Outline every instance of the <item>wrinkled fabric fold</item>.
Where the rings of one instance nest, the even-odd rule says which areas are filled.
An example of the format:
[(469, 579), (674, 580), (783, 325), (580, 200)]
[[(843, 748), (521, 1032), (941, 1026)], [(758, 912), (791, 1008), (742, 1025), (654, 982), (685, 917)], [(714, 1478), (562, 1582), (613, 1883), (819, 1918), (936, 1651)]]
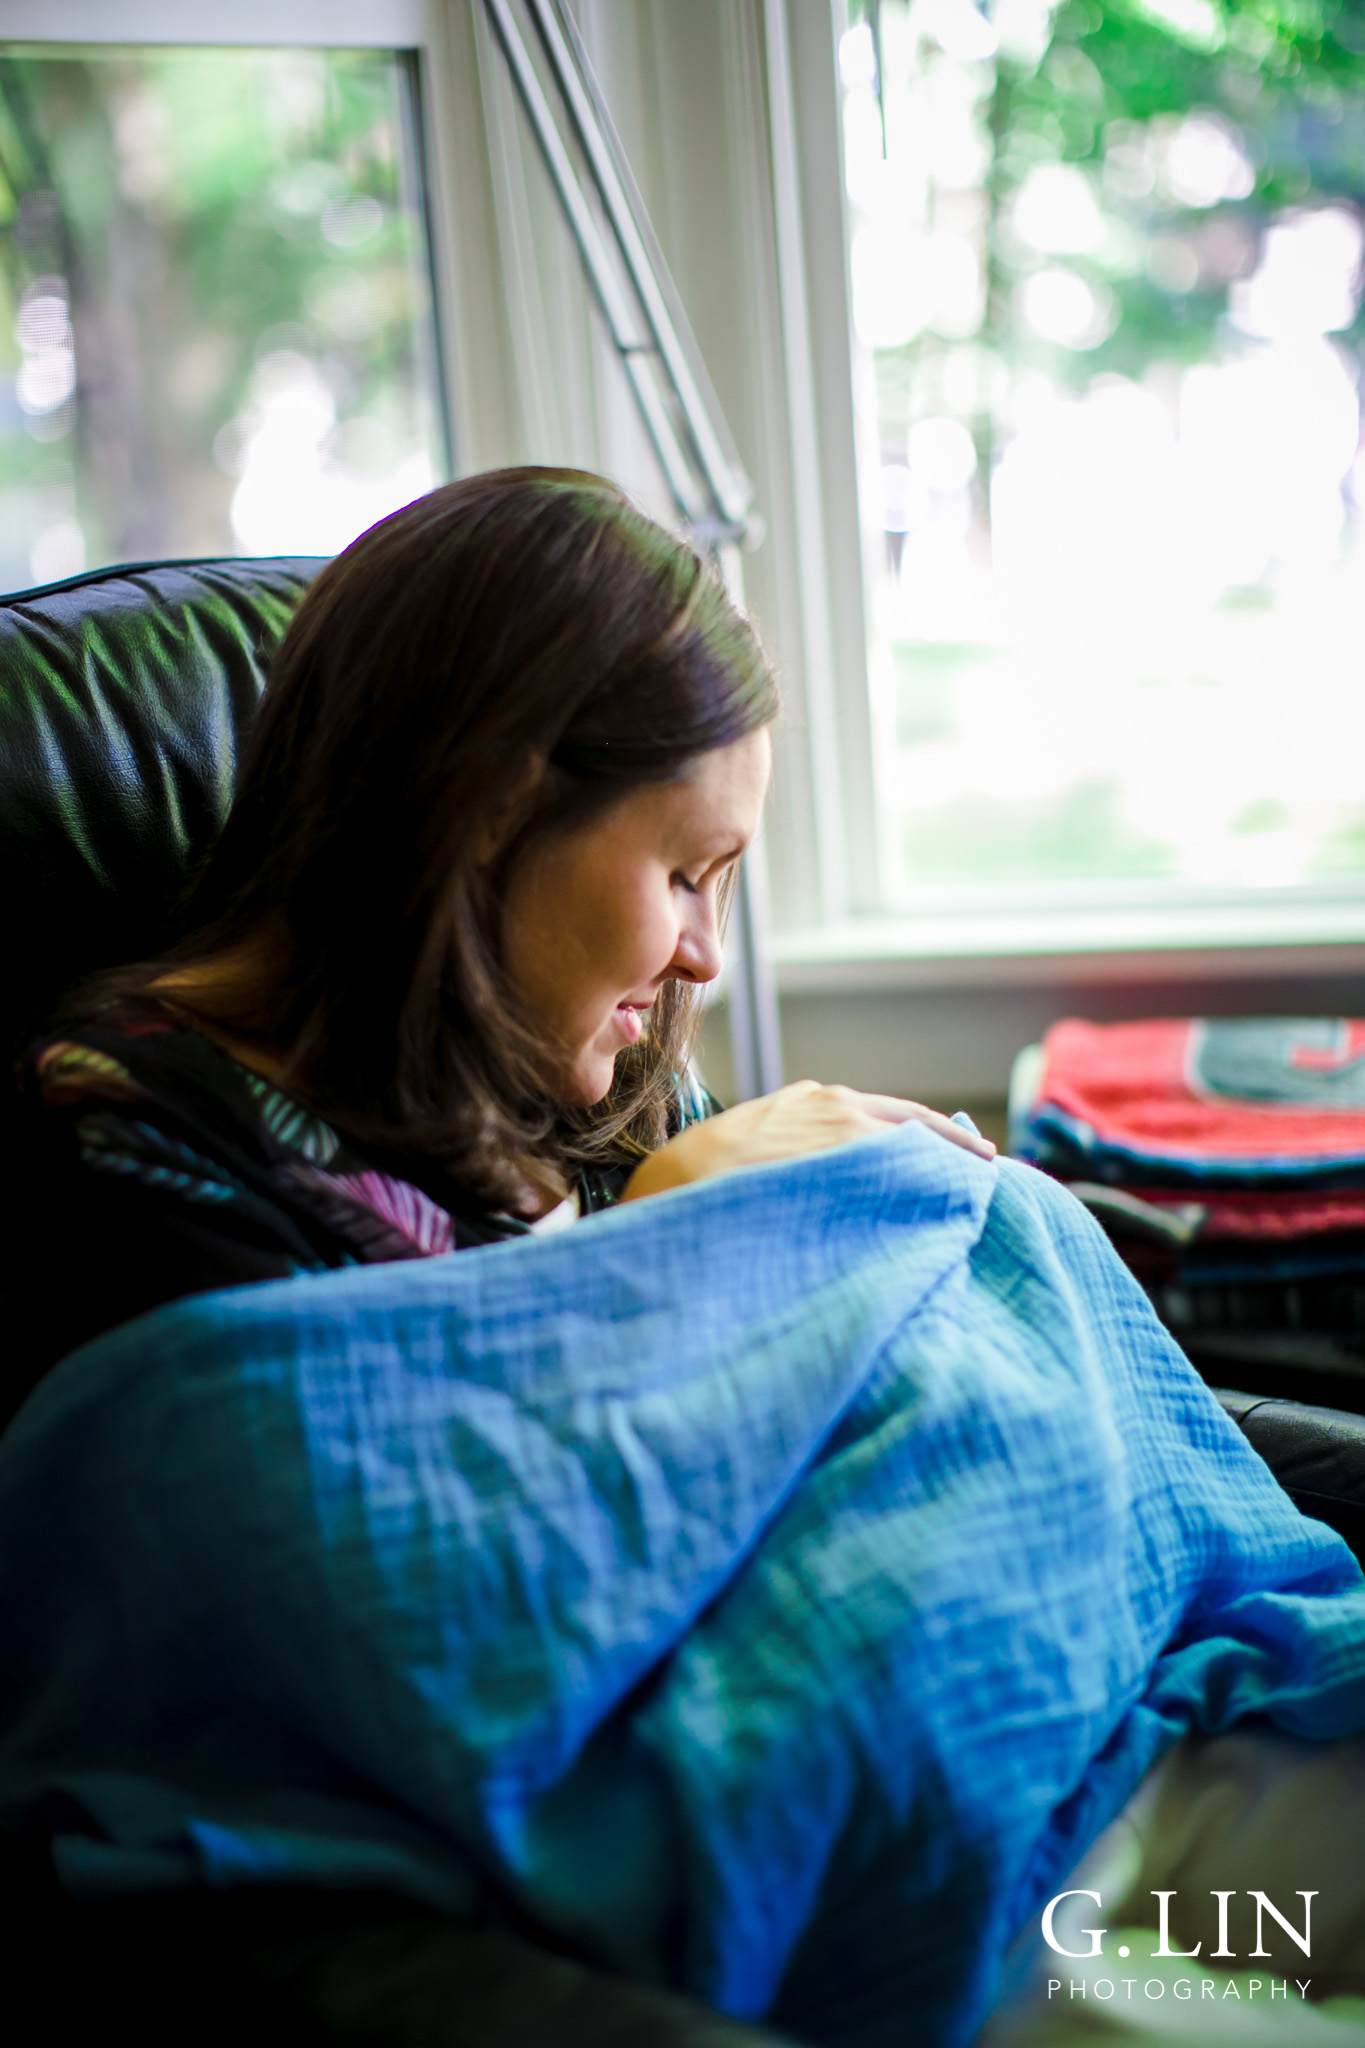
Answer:
[(86, 1348), (56, 1369), (0, 1443), (0, 1608), (8, 1654), (0, 1713), (0, 1810), (56, 1829), (65, 1881), (84, 1893), (192, 1884), (388, 1885), (462, 1914), (499, 1899), (600, 1961), (845, 2048), (968, 2042), (993, 1998), (1004, 1948), (1166, 1748), (1191, 1726), (1218, 1730), (1253, 1715), (1322, 1741), (1365, 1727), (1365, 1585), (1349, 1552), (1323, 1525), (1303, 1520), (1191, 1370), (1080, 1204), (1035, 1171), (982, 1160), (910, 1126), (816, 1158), (755, 1170), (589, 1219), (561, 1236), (236, 1290), (168, 1307)]

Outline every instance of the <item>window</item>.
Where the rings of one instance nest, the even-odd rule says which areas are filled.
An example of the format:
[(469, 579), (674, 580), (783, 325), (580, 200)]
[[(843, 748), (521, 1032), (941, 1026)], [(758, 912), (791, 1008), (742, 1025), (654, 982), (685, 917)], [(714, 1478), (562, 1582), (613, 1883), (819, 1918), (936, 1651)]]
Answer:
[(1173, 0), (995, 0), (886, 0), (852, 18), (839, 48), (867, 525), (874, 710), (880, 736), (882, 863), (887, 905), (1165, 902), (1358, 898), (1365, 867), (1365, 460), (1359, 456), (1365, 22), (1354, 6)]
[(27, 46), (0, 56), (0, 586), (51, 581), (104, 563), (178, 555), (332, 553), (386, 512), (426, 490), (447, 471), (417, 139), (415, 71), (404, 53), (372, 49)]

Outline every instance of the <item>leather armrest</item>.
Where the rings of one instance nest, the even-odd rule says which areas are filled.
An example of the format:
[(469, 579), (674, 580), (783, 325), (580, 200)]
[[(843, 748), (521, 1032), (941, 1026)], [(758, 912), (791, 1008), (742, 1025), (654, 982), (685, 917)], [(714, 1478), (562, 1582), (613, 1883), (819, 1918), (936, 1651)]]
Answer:
[(1317, 1407), (1284, 1399), (1247, 1395), (1233, 1390), (1216, 1389), (1218, 1398), (1303, 1514), (1325, 1521), (1343, 1536), (1365, 1564), (1365, 1417), (1340, 1410)]

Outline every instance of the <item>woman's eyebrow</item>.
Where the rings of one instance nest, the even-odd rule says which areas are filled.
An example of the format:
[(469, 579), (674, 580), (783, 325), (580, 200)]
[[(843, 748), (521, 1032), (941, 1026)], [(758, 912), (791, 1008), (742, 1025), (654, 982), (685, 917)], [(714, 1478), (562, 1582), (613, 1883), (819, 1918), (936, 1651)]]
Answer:
[(708, 873), (713, 867), (729, 865), (740, 858), (745, 850), (746, 841), (738, 840), (731, 845), (712, 852), (704, 849), (677, 864), (684, 866), (691, 866), (701, 862)]

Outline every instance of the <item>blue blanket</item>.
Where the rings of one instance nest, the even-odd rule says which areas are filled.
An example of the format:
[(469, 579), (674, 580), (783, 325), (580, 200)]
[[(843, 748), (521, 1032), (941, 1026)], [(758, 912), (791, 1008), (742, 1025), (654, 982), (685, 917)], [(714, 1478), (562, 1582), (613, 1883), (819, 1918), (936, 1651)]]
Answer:
[(1215, 1730), (1253, 1714), (1315, 1739), (1365, 1728), (1365, 1583), (1339, 1539), (1297, 1513), (1171, 1343), (1090, 1218), (1066, 1192), (1025, 1166), (989, 1166), (916, 1126), (808, 1160), (753, 1170), (589, 1220), (562, 1236), (222, 1293), (159, 1310), (64, 1361), (0, 1442), (0, 1811), (56, 1825), (64, 1881), (83, 1894), (193, 1884), (385, 1885), (464, 1914), (505, 1899), (594, 1958), (843, 2048), (968, 2042), (995, 1993), (1003, 1951), (1164, 1748), (1192, 1725)]

